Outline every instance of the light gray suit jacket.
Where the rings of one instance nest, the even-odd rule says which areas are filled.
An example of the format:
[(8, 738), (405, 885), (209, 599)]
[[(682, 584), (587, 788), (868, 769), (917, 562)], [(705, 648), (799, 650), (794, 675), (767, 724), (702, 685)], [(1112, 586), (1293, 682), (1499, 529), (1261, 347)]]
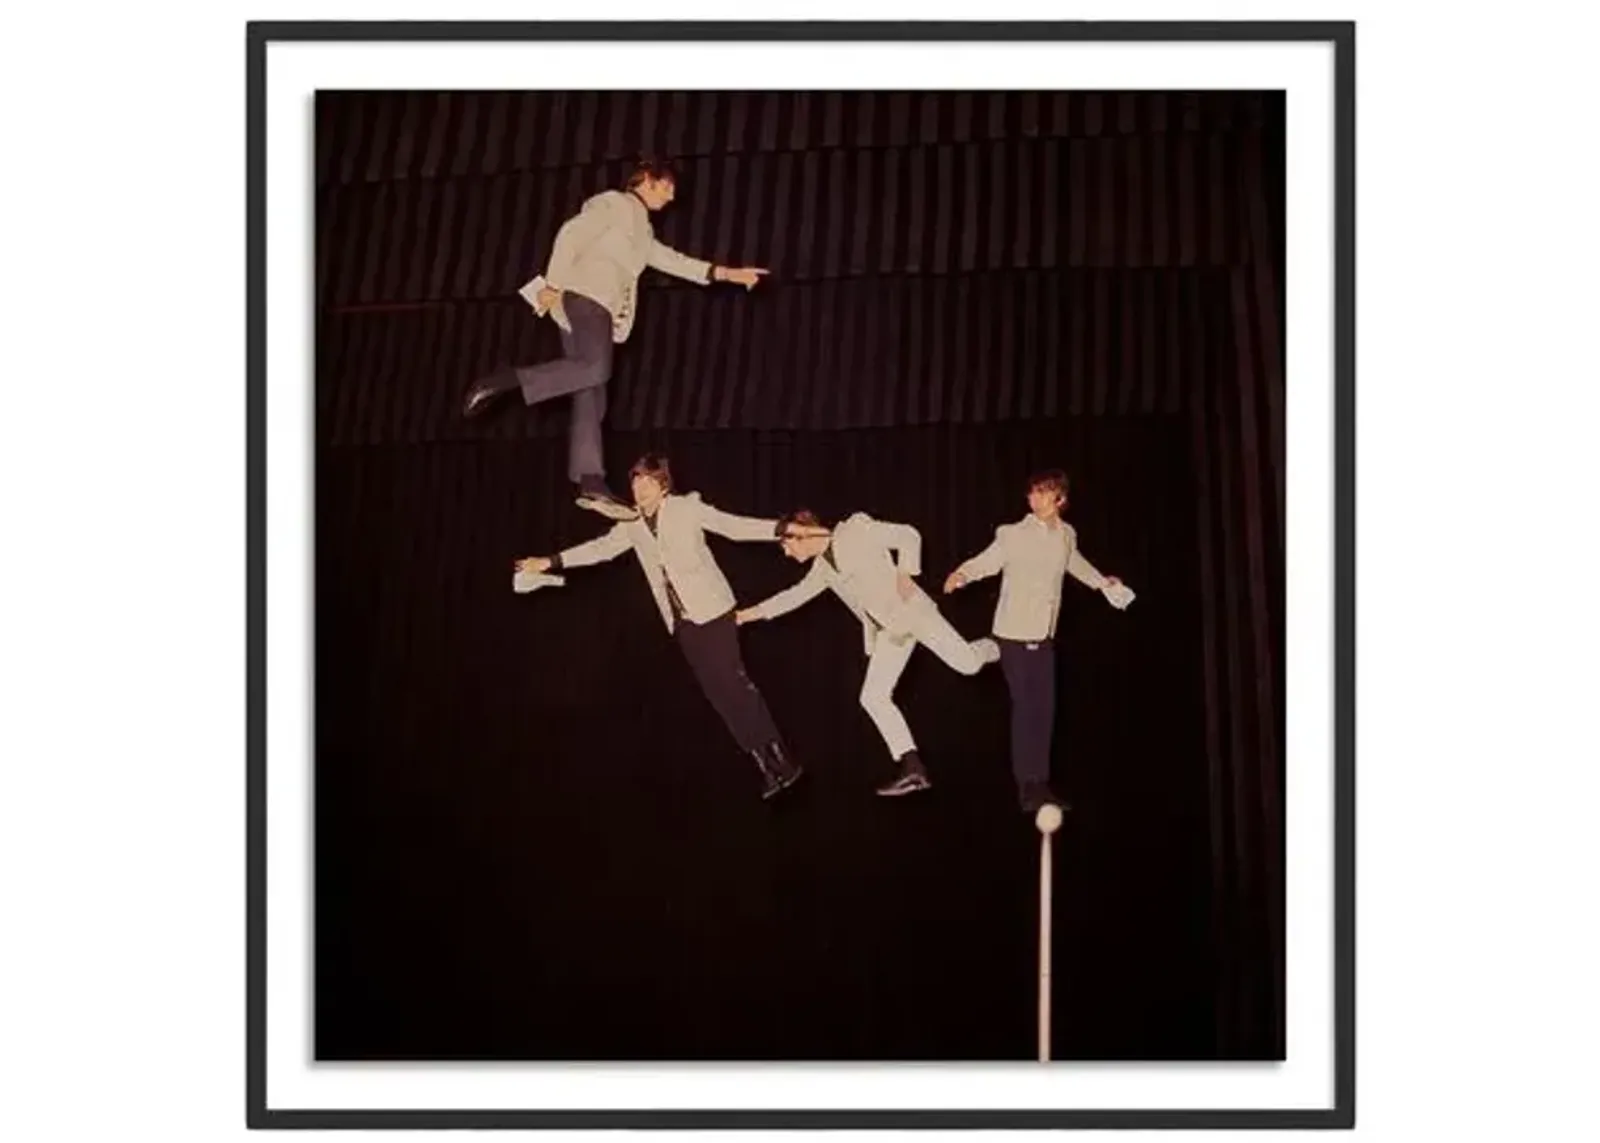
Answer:
[(644, 572), (668, 631), (673, 631), (675, 623), (666, 588), (668, 577), (683, 606), (687, 620), (700, 625), (724, 615), (734, 608), (735, 596), (706, 543), (705, 533), (709, 531), (734, 540), (776, 542), (776, 520), (735, 516), (705, 503), (697, 492), (668, 495), (657, 509), (657, 530), (653, 533), (645, 518), (621, 522), (599, 537), (561, 552), (562, 567), (576, 567), (605, 562), (632, 548)]
[(613, 342), (622, 343), (630, 335), (637, 307), (637, 280), (647, 266), (698, 284), (707, 284), (713, 266), (709, 262), (687, 256), (655, 240), (648, 209), (634, 193), (624, 191), (607, 191), (588, 199), (579, 213), (568, 220), (558, 232), (544, 277), (554, 288), (579, 293), (599, 303), (613, 315)]
[(1053, 638), (1057, 626), (1063, 574), (1069, 574), (1090, 588), (1101, 590), (1110, 582), (1079, 552), (1075, 529), (1064, 521), (1052, 528), (1031, 514), (1019, 521), (998, 527), (992, 545), (957, 568), (959, 574), (970, 583), (1003, 572), (1000, 592), (992, 630), (1000, 638), (1025, 642)]
[(799, 582), (749, 609), (752, 619), (770, 619), (794, 610), (830, 587), (862, 622), (866, 652), (870, 654), (879, 629), (899, 635), (909, 632), (913, 614), (907, 606), (924, 594), (919, 587), (909, 601), (901, 598), (898, 587), (899, 575), (920, 575), (921, 538), (917, 529), (909, 525), (879, 521), (864, 513), (856, 513), (837, 525), (832, 531), (832, 551), (838, 571), (821, 555), (812, 560), (810, 569)]

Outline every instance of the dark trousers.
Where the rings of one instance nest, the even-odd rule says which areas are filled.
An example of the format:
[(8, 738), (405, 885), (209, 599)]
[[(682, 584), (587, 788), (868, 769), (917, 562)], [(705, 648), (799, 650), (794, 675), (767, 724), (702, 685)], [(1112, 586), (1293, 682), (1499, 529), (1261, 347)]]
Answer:
[(606, 409), (606, 386), (611, 376), (613, 359), (612, 320), (608, 310), (588, 297), (568, 292), (564, 295), (563, 308), (572, 330), (561, 332), (563, 357), (537, 366), (517, 368), (516, 373), (525, 404), (530, 405), (568, 395), (572, 396), (569, 448), (568, 477), (576, 483), (586, 476), (604, 476), (601, 427)]
[(1000, 649), (1000, 662), (1011, 697), (1011, 748), (1013, 773), (1018, 784), (1048, 781), (1055, 712), (1055, 653), (1052, 641), (1021, 642), (997, 638)]
[(779, 734), (762, 695), (745, 671), (734, 618), (731, 612), (703, 624), (695, 624), (679, 617), (675, 626), (676, 638), (703, 692), (716, 710), (741, 748), (747, 750), (760, 748), (778, 739)]

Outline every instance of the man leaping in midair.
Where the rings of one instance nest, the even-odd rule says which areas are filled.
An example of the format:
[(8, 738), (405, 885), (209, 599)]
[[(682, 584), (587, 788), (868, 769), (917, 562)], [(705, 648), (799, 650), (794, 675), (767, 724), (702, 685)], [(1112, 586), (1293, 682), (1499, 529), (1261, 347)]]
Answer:
[(956, 671), (970, 676), (1000, 657), (997, 645), (990, 638), (968, 642), (941, 616), (935, 603), (912, 579), (920, 573), (921, 536), (913, 526), (879, 521), (864, 513), (856, 513), (829, 530), (810, 511), (798, 511), (777, 522), (784, 553), (798, 562), (811, 562), (811, 569), (797, 584), (734, 616), (740, 624), (773, 618), (797, 608), (830, 587), (863, 623), (868, 664), (859, 702), (872, 719), (898, 765), (898, 777), (877, 789), (881, 796), (898, 796), (925, 789), (931, 784), (905, 719), (893, 700), (893, 691), (913, 650), (920, 642)]
[(708, 504), (695, 492), (677, 493), (667, 458), (651, 453), (637, 460), (629, 475), (637, 510), (635, 518), (615, 524), (607, 533), (551, 557), (530, 557), (516, 562), (518, 575), (549, 577), (577, 567), (608, 561), (632, 550), (641, 568), (668, 630), (676, 640), (702, 690), (737, 742), (754, 759), (763, 779), (762, 797), (770, 799), (801, 777), (801, 767), (793, 760), (757, 687), (745, 671), (734, 616), (734, 595), (704, 538), (709, 531), (737, 541), (774, 542), (775, 521), (731, 515)]
[(578, 503), (615, 519), (633, 519), (636, 511), (609, 492), (604, 473), (601, 427), (606, 408), (606, 387), (612, 373), (613, 347), (629, 337), (637, 308), (637, 281), (647, 266), (693, 283), (730, 282), (752, 289), (768, 271), (757, 267), (722, 267), (678, 252), (656, 240), (649, 216), (674, 201), (676, 180), (670, 166), (648, 159), (638, 164), (624, 189), (594, 195), (558, 232), (546, 271), (521, 290), (540, 315), (549, 314), (561, 328), (563, 357), (537, 366), (503, 370), (472, 385), (465, 398), (463, 416), (475, 417), (503, 394), (518, 388), (527, 406), (570, 394), (573, 400), (569, 438), (568, 476), (577, 487)]

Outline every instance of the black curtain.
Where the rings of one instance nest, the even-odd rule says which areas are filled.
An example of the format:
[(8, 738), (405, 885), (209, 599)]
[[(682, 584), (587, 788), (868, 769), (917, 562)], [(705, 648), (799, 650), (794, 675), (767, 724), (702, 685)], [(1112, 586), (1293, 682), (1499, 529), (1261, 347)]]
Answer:
[[(1281, 98), (1274, 93), (323, 93), (317, 100), (317, 1052), (320, 1057), (1025, 1058), (1031, 1054), (1036, 836), (1010, 800), (1004, 685), (996, 672), (965, 680), (919, 653), (899, 692), (937, 780), (926, 800), (887, 805), (870, 795), (887, 757), (855, 699), (862, 669), (858, 631), (835, 602), (743, 633), (748, 665), (812, 774), (789, 804), (760, 806), (753, 774), (695, 690), (629, 557), (526, 599), (509, 593), (509, 560), (593, 536), (603, 524), (567, 502), (560, 407), (513, 410), (483, 425), (458, 420), (461, 389), (472, 376), (554, 353), (554, 335), (512, 292), (542, 266), (554, 228), (640, 150), (675, 157), (685, 177), (660, 233), (688, 253), (772, 265), (774, 279), (752, 295), (649, 279), (613, 385), (607, 452), (615, 469), (647, 447), (668, 449), (682, 481), (735, 512), (866, 510), (922, 528), (930, 585), (1022, 510), (1020, 482), (1031, 469), (1062, 464), (1074, 475), (1072, 516), (1087, 554), (1141, 593), (1125, 615), (1070, 585), (1063, 617), (1056, 781), (1075, 806), (1058, 846), (1056, 1054), (1089, 1058), (1280, 1058), (1283, 1052), (1282, 835), (1283, 382), (1281, 360)], [(768, 547), (717, 545), (740, 599), (758, 598), (800, 574)], [(969, 636), (986, 631), (993, 585), (951, 598), (944, 609)]]

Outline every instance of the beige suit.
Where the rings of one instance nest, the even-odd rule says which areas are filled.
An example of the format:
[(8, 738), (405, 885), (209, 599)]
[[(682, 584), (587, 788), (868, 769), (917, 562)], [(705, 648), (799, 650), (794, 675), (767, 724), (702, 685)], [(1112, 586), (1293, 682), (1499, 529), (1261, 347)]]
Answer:
[(1063, 574), (1068, 574), (1095, 590), (1103, 590), (1109, 582), (1078, 550), (1075, 529), (1064, 521), (1050, 526), (1031, 513), (1020, 521), (998, 527), (992, 545), (957, 568), (957, 574), (970, 583), (1003, 572), (999, 597), (992, 630), (998, 638), (1026, 642), (1052, 639), (1059, 615)]
[(640, 563), (669, 632), (676, 626), (666, 584), (670, 581), (690, 622), (702, 625), (731, 611), (736, 599), (706, 542), (705, 533), (709, 531), (734, 540), (775, 542), (776, 520), (743, 517), (727, 513), (705, 503), (697, 492), (667, 496), (658, 507), (655, 532), (644, 518), (622, 522), (595, 539), (561, 552), (561, 567), (577, 567), (604, 562), (632, 549)]
[(748, 610), (753, 619), (771, 619), (796, 609), (830, 587), (863, 624), (865, 651), (870, 654), (880, 629), (895, 634), (907, 633), (912, 612), (907, 607), (922, 590), (918, 588), (911, 601), (901, 599), (898, 589), (898, 575), (920, 575), (921, 536), (913, 526), (878, 521), (864, 513), (856, 513), (833, 529), (832, 550), (838, 571), (824, 556), (813, 560), (808, 573), (798, 583)]
[(899, 576), (920, 574), (921, 535), (912, 526), (878, 521), (859, 512), (839, 524), (832, 532), (830, 555), (817, 555), (803, 580), (747, 610), (751, 619), (771, 619), (795, 609), (829, 588), (862, 620), (868, 665), (860, 696), (861, 705), (873, 720), (895, 759), (917, 748), (902, 713), (893, 700), (893, 691), (913, 649), (924, 644), (948, 665), (963, 674), (973, 674), (1000, 656), (998, 646), (990, 639), (968, 642), (941, 615), (934, 600), (916, 586), (906, 599), (899, 594)]
[(544, 278), (552, 287), (586, 296), (603, 306), (612, 316), (614, 342), (621, 343), (630, 335), (637, 307), (637, 280), (647, 266), (697, 284), (708, 283), (712, 263), (681, 254), (655, 239), (649, 211), (637, 196), (627, 191), (607, 191), (588, 199), (579, 213), (568, 220), (558, 232)]

